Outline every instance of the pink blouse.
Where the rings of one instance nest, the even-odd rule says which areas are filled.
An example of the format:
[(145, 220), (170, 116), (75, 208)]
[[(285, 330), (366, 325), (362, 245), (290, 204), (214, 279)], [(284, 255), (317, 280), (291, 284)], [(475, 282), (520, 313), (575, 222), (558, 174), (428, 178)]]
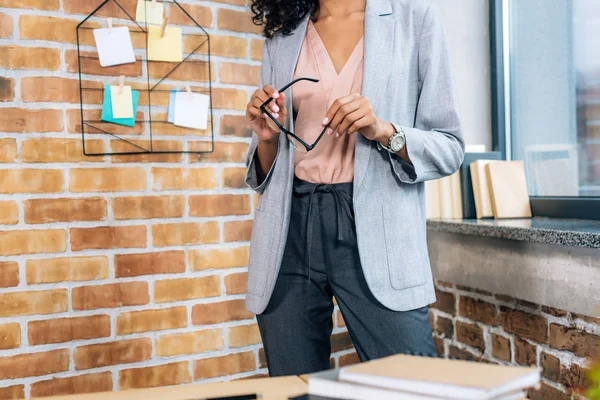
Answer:
[[(294, 75), (294, 79), (301, 77), (319, 78), (319, 83), (302, 81), (293, 86), (293, 107), (296, 113), (294, 133), (311, 145), (322, 131), (321, 123), (328, 109), (336, 99), (352, 93), (361, 93), (363, 70), (363, 39), (361, 38), (341, 71), (337, 73), (325, 46), (312, 22), (309, 21), (305, 38), (303, 43)], [(354, 156), (356, 135), (344, 135), (340, 136), (325, 134), (315, 148), (306, 154), (296, 151), (295, 158), (295, 175), (300, 179), (314, 183), (340, 183), (354, 181)]]

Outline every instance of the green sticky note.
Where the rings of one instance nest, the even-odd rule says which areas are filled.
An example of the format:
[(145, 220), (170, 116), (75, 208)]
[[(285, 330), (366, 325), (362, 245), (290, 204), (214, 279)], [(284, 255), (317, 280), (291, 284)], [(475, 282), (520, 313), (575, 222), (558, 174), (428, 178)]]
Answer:
[(102, 121), (121, 125), (131, 127), (135, 127), (136, 112), (138, 104), (139, 96), (139, 92), (132, 90), (132, 100), (133, 118), (114, 118), (113, 111), (111, 93), (110, 85), (105, 85), (104, 92), (104, 96), (101, 119)]

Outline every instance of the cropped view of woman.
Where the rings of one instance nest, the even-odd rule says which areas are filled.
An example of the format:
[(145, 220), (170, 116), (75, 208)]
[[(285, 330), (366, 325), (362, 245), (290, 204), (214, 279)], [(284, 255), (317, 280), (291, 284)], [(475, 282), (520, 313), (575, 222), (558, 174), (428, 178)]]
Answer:
[(438, 9), (425, 0), (256, 0), (251, 3), (255, 23), (263, 25), (265, 41), (260, 86), (248, 104), (246, 116), (254, 132), (248, 156), (247, 184), (261, 195), (255, 215), (251, 243), (246, 304), (249, 310), (256, 314), (271, 376), (302, 374), (328, 369), (335, 296), (360, 359), (364, 361), (398, 353), (435, 354), (427, 306), (436, 300), (427, 250), (424, 181), (453, 174), (463, 162), (464, 148), (444, 30)]

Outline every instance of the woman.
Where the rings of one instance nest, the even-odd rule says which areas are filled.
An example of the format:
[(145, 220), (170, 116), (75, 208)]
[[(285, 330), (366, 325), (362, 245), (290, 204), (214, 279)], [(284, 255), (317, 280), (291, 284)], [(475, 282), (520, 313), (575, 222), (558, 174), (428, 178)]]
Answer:
[[(464, 147), (455, 100), (445, 39), (438, 10), (423, 0), (253, 0), (254, 21), (264, 25), (265, 42), (260, 87), (253, 95), (245, 114), (254, 131), (249, 151), (247, 184), (261, 195), (254, 221), (248, 271), (247, 308), (256, 314), (271, 376), (309, 373), (329, 368), (333, 302), (336, 298), (361, 361), (399, 353), (435, 354), (427, 306), (436, 300), (427, 251), (424, 194), (424, 181), (450, 175), (458, 169), (463, 159)], [(303, 79), (281, 93), (276, 91), (298, 78), (320, 79), (317, 83)], [(325, 127), (327, 133), (311, 148)]]

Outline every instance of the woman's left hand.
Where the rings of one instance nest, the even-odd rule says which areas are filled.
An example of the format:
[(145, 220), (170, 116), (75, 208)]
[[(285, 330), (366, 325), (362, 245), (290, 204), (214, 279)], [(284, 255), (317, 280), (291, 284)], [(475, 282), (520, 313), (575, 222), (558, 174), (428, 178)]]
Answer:
[(359, 131), (369, 140), (380, 140), (381, 136), (388, 132), (390, 127), (382, 120), (375, 115), (372, 107), (368, 99), (357, 93), (352, 94), (339, 98), (334, 102), (326, 114), (322, 124), (324, 126), (331, 121), (329, 127), (329, 135), (335, 133), (339, 136), (346, 134), (353, 134)]

